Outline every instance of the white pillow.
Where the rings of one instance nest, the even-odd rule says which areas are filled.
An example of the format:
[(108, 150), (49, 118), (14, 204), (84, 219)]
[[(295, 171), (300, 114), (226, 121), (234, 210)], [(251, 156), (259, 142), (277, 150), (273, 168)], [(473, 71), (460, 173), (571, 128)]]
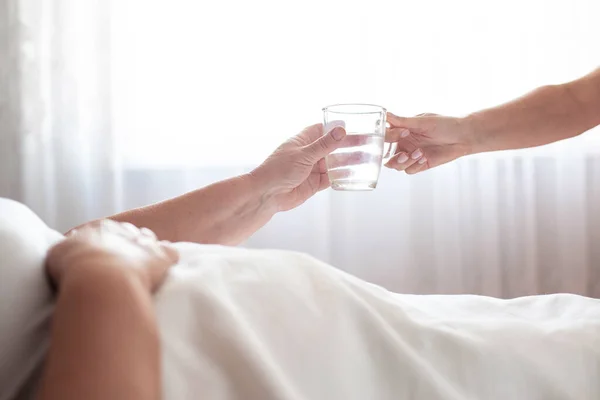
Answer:
[(55, 243), (63, 238), (61, 234), (48, 228), (33, 212), (23, 205), (11, 200), (0, 198), (0, 400), (14, 399), (39, 367), (47, 350), (48, 342), (50, 317), (53, 307), (52, 294), (45, 275), (43, 265), (47, 250)]

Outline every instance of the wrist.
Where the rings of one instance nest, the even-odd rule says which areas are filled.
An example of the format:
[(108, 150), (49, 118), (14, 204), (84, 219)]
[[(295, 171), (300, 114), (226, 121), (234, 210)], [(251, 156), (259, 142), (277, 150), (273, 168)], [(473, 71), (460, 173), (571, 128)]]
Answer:
[(463, 136), (465, 139), (464, 148), (465, 146), (465, 155), (470, 155), (480, 153), (485, 151), (485, 135), (482, 134), (481, 122), (479, 116), (475, 113), (473, 113), (461, 118), (459, 123), (463, 132)]
[(274, 215), (279, 211), (279, 206), (277, 200), (279, 192), (277, 185), (273, 183), (274, 181), (264, 169), (259, 167), (254, 170), (240, 177), (248, 186), (256, 198), (260, 208), (265, 210), (268, 213)]

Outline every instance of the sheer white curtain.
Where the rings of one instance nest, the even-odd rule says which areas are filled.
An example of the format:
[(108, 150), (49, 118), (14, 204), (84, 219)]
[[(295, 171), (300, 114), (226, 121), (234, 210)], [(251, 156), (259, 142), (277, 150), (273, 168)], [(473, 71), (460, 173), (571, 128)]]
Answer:
[(118, 172), (112, 131), (110, 49), (109, 7), (105, 1), (33, 0), (5, 0), (0, 5), (1, 32), (0, 67), (3, 71), (0, 76), (1, 94), (0, 132), (2, 139), (2, 169), (0, 173), (2, 191), (0, 195), (17, 199), (29, 205), (51, 225), (63, 230), (78, 223), (114, 211), (118, 204), (117, 190)]
[[(11, 1), (19, 6), (19, 24), (9, 24), (8, 51), (21, 62), (13, 62), (10, 79), (4, 78), (2, 84), (15, 90), (17, 98), (10, 98), (1, 135), (13, 138), (17, 181), (2, 173), (3, 191), (14, 191), (57, 227), (64, 228), (88, 218), (166, 198), (252, 168), (277, 145), (306, 125), (319, 121), (321, 106), (339, 102), (367, 102), (380, 104), (401, 115), (431, 112), (459, 115), (506, 101), (538, 86), (571, 80), (600, 65), (598, 49), (600, 4), (596, 0), (552, 1), (414, 1), (245, 1), (125, 0), (112, 2), (112, 11), (101, 1)], [(278, 216), (244, 245), (255, 247), (275, 247), (305, 251), (354, 274), (397, 291), (421, 293), (479, 293), (505, 297), (561, 291), (600, 296), (600, 167), (597, 130), (574, 140), (534, 150), (476, 156), (412, 177), (384, 171), (377, 190), (369, 193), (321, 193), (300, 208)], [(13, 88), (13, 76), (19, 76), (20, 87)], [(39, 70), (23, 61), (33, 59)]]

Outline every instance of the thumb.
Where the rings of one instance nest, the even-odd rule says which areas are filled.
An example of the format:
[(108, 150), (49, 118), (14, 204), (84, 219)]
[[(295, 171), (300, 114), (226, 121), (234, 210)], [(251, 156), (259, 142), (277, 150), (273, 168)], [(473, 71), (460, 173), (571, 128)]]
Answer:
[(329, 154), (341, 146), (343, 140), (346, 136), (346, 132), (344, 128), (340, 126), (335, 126), (325, 135), (316, 140), (312, 143), (304, 147), (303, 151), (313, 164)]
[(421, 128), (422, 120), (421, 116), (411, 117), (403, 117), (397, 116), (388, 111), (387, 116), (387, 120), (391, 127), (400, 128), (406, 128), (410, 130), (417, 130)]
[(387, 121), (391, 127), (386, 130), (386, 141), (397, 141), (401, 138), (407, 137), (410, 132), (415, 132), (419, 133), (423, 130), (422, 127), (423, 119), (420, 117), (400, 117), (388, 112), (387, 115)]

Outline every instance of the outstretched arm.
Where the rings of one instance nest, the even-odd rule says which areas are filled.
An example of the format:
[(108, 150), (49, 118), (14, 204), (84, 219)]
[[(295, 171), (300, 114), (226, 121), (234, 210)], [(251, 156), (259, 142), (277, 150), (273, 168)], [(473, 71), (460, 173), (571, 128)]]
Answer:
[(329, 187), (324, 157), (347, 142), (344, 128), (335, 127), (324, 136), (321, 123), (309, 127), (279, 147), (264, 163), (249, 174), (226, 180), (163, 202), (118, 214), (109, 218), (118, 221), (131, 223), (139, 227), (146, 227), (154, 231), (161, 240), (183, 241), (213, 244), (235, 245), (245, 240), (269, 221), (276, 212), (288, 210), (298, 206), (319, 191)]
[(473, 152), (478, 152), (524, 148), (537, 146), (576, 136), (600, 124), (600, 68), (588, 75), (569, 83), (542, 87), (518, 99), (497, 107), (477, 112), (467, 117), (473, 137)]
[(401, 117), (388, 113), (389, 128), (385, 140), (398, 143), (399, 153), (385, 165), (411, 174), (435, 167), (466, 155), (490, 151), (517, 149), (538, 146), (569, 138), (580, 134), (600, 124), (600, 68), (585, 76), (569, 83), (541, 87), (517, 99), (496, 107), (479, 111), (462, 118), (425, 114), (415, 117)]
[(219, 182), (172, 199), (148, 206), (124, 212), (111, 217), (112, 220), (131, 223), (139, 227), (146, 227), (154, 231), (159, 238), (175, 242), (182, 241), (231, 245), (240, 243), (269, 221), (278, 210), (276, 199), (270, 192), (270, 184), (251, 174)]

